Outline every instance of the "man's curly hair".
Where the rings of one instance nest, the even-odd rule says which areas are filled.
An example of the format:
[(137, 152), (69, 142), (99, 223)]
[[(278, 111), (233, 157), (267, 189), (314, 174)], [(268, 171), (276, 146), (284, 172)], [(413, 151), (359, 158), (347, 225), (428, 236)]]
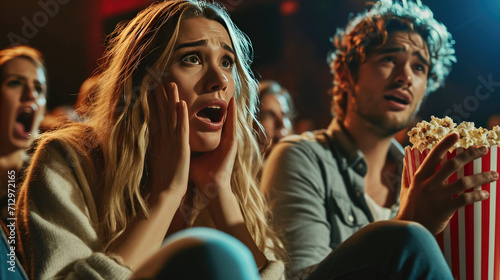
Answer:
[(428, 76), (426, 95), (436, 90), (443, 85), (445, 79), (451, 70), (452, 63), (456, 62), (455, 53), (453, 46), (454, 42), (451, 35), (443, 24), (434, 19), (432, 11), (419, 0), (394, 0), (381, 0), (372, 5), (371, 9), (359, 14), (355, 17), (351, 18), (345, 29), (337, 29), (336, 34), (330, 39), (336, 49), (330, 53), (328, 61), (333, 75), (333, 86), (332, 90), (333, 100), (333, 110), (336, 117), (342, 120), (344, 116), (347, 103), (346, 92), (339, 87), (340, 79), (339, 72), (348, 70), (356, 81), (356, 74), (360, 64), (365, 60), (366, 56), (383, 45), (390, 33), (398, 31), (406, 31), (418, 33), (426, 43), (429, 51), (431, 63)]

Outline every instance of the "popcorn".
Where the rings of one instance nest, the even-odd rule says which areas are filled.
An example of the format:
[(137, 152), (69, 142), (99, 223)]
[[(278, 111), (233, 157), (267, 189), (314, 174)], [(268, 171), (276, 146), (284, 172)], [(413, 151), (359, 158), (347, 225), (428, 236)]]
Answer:
[(495, 145), (499, 145), (500, 141), (500, 126), (494, 126), (492, 130), (488, 132), (487, 137), (486, 136), (489, 145), (491, 146)]
[[(455, 279), (489, 279), (500, 271), (500, 240), (499, 236), (500, 218), (500, 180), (487, 184), (476, 186), (464, 192), (482, 190), (490, 193), (490, 197), (485, 200), (463, 207), (454, 213), (444, 231), (437, 235), (436, 239), (450, 267)], [(441, 162), (436, 168), (436, 172), (448, 162), (465, 151), (469, 147), (475, 145), (483, 145), (489, 147), (488, 152), (481, 157), (471, 161), (456, 169), (454, 173), (446, 179), (446, 184), (451, 184), (465, 177), (491, 171), (499, 171), (500, 163), (500, 127), (496, 126), (491, 130), (480, 127), (476, 129), (473, 122), (463, 122), (457, 126), (449, 116), (443, 119), (432, 117), (430, 122), (423, 121), (417, 124), (408, 134), (413, 145), (405, 148), (405, 176), (410, 184), (414, 179), (432, 148), (449, 133), (457, 132), (459, 136), (458, 142), (441, 158)]]
[(416, 148), (421, 152), (426, 149), (431, 149), (448, 134), (454, 132), (458, 133), (461, 136), (459, 140), (452, 149), (455, 149), (459, 147), (468, 148), (475, 145), (482, 145), (489, 146), (500, 145), (500, 126), (495, 126), (491, 131), (481, 127), (476, 129), (473, 122), (463, 122), (457, 126), (450, 117), (446, 117), (442, 119), (431, 116), (431, 122), (423, 121), (418, 124), (407, 133), (414, 148)]

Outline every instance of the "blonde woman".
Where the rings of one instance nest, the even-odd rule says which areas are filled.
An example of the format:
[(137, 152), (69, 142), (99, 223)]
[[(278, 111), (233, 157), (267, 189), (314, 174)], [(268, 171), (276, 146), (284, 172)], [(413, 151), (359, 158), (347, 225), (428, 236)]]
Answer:
[[(155, 267), (166, 267), (169, 259), (177, 259), (182, 267), (170, 275), (168, 270), (161, 272), (173, 279), (188, 279), (178, 273), (196, 273), (200, 268), (195, 257), (181, 257), (188, 249), (203, 241), (203, 232), (186, 233), (181, 230), (196, 226), (213, 227), (241, 241), (249, 250), (256, 266), (254, 276), (269, 279), (282, 278), (283, 266), (279, 261), (268, 261), (264, 253), (270, 247), (277, 248), (279, 243), (268, 227), (267, 207), (255, 180), (261, 161), (257, 144), (253, 135), (252, 126), (258, 87), (249, 69), (250, 43), (231, 21), (225, 11), (216, 5), (190, 1), (170, 1), (152, 5), (116, 31), (107, 53), (103, 72), (97, 85), (96, 99), (85, 124), (73, 124), (44, 136), (35, 155), (20, 196), (18, 220), (26, 270), (33, 279), (61, 278), (82, 279), (126, 279), (135, 271), (140, 277), (149, 277), (158, 272), (151, 269), (139, 270), (147, 258), (157, 253)], [(159, 252), (163, 239), (177, 232), (177, 237)], [(153, 264), (146, 261), (146, 268)], [(228, 271), (233, 267), (228, 263)]]

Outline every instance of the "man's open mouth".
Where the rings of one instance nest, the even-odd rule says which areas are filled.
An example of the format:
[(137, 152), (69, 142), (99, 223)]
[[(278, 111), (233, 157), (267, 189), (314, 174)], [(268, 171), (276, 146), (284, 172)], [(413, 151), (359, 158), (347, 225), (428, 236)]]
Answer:
[(410, 103), (404, 99), (394, 96), (390, 95), (386, 95), (385, 97), (384, 95), (384, 99), (391, 101), (393, 101), (404, 105), (408, 105)]

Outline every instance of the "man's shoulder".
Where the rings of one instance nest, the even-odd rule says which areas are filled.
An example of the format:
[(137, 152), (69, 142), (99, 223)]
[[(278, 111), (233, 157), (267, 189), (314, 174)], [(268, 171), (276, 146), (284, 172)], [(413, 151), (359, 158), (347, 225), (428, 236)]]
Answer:
[(322, 158), (331, 154), (329, 142), (325, 134), (327, 130), (323, 129), (319, 130), (305, 132), (301, 134), (291, 135), (281, 139), (277, 145), (284, 149), (289, 150), (287, 151), (300, 150), (310, 154), (314, 154)]
[(280, 143), (290, 143), (294, 145), (297, 145), (313, 147), (320, 146), (324, 147), (328, 147), (328, 142), (325, 135), (327, 129), (320, 129), (322, 130), (309, 131), (299, 134), (290, 135), (285, 137), (280, 140)]

